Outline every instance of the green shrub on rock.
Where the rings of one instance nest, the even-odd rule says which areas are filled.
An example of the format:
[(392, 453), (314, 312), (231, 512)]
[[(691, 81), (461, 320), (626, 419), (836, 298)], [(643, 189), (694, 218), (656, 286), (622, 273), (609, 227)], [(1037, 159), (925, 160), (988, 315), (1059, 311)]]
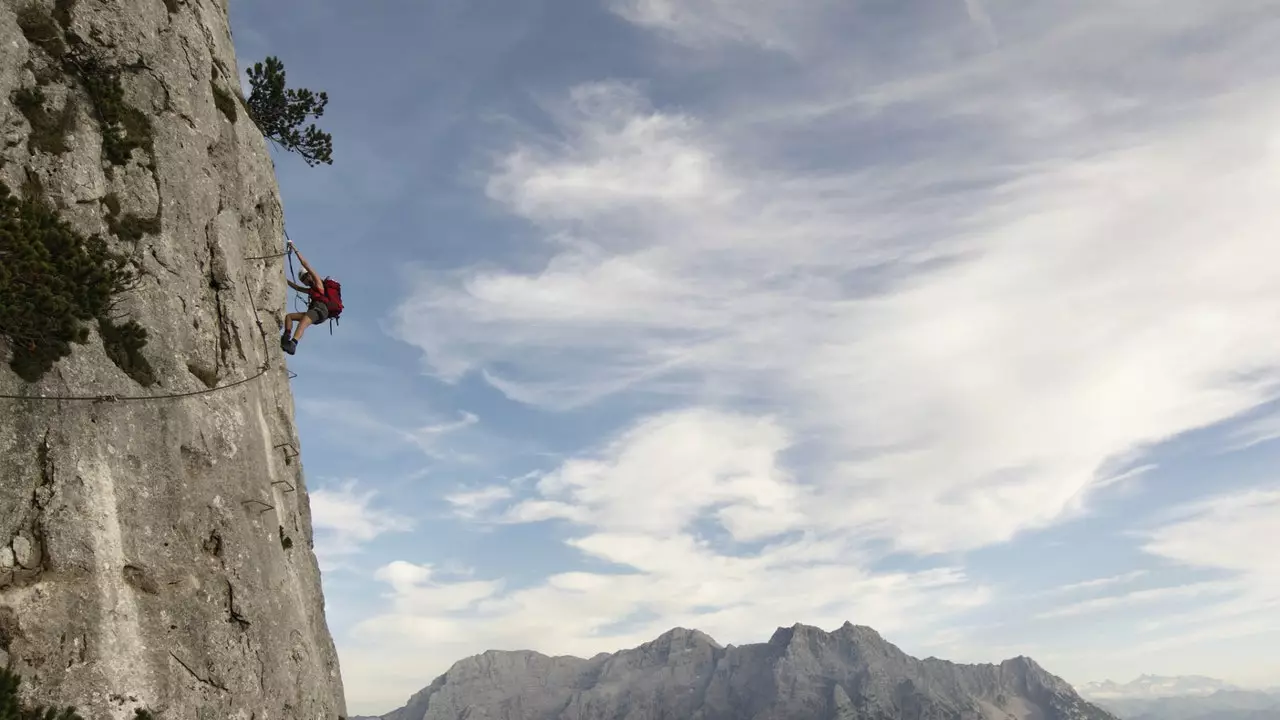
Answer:
[(99, 122), (102, 135), (102, 153), (112, 165), (126, 165), (134, 149), (140, 148), (150, 153), (153, 145), (152, 128), (150, 120), (145, 113), (127, 104), (124, 100), (124, 92), (119, 69), (104, 63), (86, 52), (80, 43), (76, 43), (74, 56), (69, 55), (68, 63), (82, 83), (90, 99), (92, 107)]
[[(0, 336), (10, 345), (10, 366), (24, 381), (36, 382), (58, 361), (71, 353), (71, 343), (86, 343), (89, 331), (84, 322), (109, 318), (114, 296), (128, 288), (133, 280), (126, 258), (111, 251), (101, 236), (84, 237), (36, 198), (15, 198), (7, 186), (0, 182)], [(124, 356), (134, 355), (146, 338), (128, 330), (124, 344)]]

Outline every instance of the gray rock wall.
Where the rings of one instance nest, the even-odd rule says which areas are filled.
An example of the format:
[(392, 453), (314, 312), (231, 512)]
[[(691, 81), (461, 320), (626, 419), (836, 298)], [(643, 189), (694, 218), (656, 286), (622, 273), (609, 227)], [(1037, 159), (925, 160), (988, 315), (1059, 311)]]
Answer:
[[(133, 256), (140, 283), (122, 298), (116, 313), (140, 324), (150, 336), (142, 351), (156, 379), (146, 387), (110, 359), (91, 322), (92, 337), (33, 385), (0, 364), (0, 395), (151, 397), (226, 388), (180, 398), (96, 402), (0, 399), (0, 663), (20, 673), (39, 702), (76, 705), (88, 720), (133, 717), (134, 708), (149, 707), (160, 719), (321, 719), (346, 715), (338, 663), (326, 621), (288, 377), (277, 338), (286, 301), (281, 259), (247, 260), (282, 250), (282, 209), (267, 146), (241, 105), (226, 0), (0, 0), (0, 180), (13, 189), (35, 189), (82, 233), (101, 233)], [(66, 74), (45, 27), (33, 26), (31, 4), (106, 65), (119, 68), (124, 104), (149, 118), (148, 137), (119, 165), (105, 157), (101, 115), (76, 77)], [(40, 129), (12, 102), (15, 90), (42, 86), (47, 114), (68, 129), (58, 144), (39, 140)], [(111, 224), (130, 214), (153, 223), (136, 244), (121, 241)], [(9, 349), (0, 340), (0, 355), (7, 364)]]

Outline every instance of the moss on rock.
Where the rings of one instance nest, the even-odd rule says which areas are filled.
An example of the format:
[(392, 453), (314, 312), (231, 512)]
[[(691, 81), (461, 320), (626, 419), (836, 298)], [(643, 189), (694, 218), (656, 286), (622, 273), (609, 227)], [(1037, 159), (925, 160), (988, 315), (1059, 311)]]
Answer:
[(38, 86), (34, 88), (20, 88), (12, 93), (11, 100), (27, 120), (32, 129), (28, 142), (30, 150), (58, 154), (66, 152), (68, 148), (67, 139), (75, 129), (76, 107), (73, 99), (68, 96), (62, 110), (58, 112), (50, 112), (45, 106), (46, 98), (42, 87)]

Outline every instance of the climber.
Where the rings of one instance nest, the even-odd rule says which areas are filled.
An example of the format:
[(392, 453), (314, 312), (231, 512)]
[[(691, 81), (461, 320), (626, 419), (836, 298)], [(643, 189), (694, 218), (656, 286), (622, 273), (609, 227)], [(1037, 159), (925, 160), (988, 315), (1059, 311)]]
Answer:
[[(341, 286), (339, 282), (327, 277), (322, 280), (298, 250), (291, 240), (288, 244), (289, 252), (296, 253), (304, 271), (297, 277), (305, 285), (299, 285), (289, 281), (285, 281), (293, 289), (307, 294), (309, 298), (308, 310), (300, 313), (290, 313), (285, 316), (285, 326), (280, 345), (284, 351), (292, 355), (296, 352), (297, 343), (302, 337), (307, 327), (311, 325), (338, 318), (342, 311)], [(295, 322), (297, 327), (293, 329)]]

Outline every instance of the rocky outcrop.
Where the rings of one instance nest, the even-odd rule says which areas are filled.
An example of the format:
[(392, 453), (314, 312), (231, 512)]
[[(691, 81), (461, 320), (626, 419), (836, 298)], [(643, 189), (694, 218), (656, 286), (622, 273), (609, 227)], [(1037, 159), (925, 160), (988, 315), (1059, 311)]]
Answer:
[(873, 629), (846, 624), (831, 634), (802, 624), (778, 629), (767, 643), (723, 647), (701, 632), (677, 628), (638, 648), (587, 659), (547, 656), (532, 652), (489, 652), (461, 661), (399, 709), (382, 717), (387, 720), (700, 720), (1115, 720), (1111, 715), (1081, 699), (1069, 685), (1023, 656), (995, 665), (959, 665), (936, 659), (917, 660), (881, 638)]
[[(24, 376), (8, 362), (48, 338), (0, 337), (0, 396), (0, 414), (0, 664), (20, 673), (38, 703), (76, 706), (88, 720), (129, 717), (145, 706), (159, 719), (333, 719), (346, 714), (338, 663), (326, 622), (288, 378), (276, 338), (285, 302), (281, 257), (282, 209), (266, 141), (244, 113), (225, 0), (155, 0), (107, 3), (94, 0), (0, 0), (0, 182), (31, 207), (44, 207), (86, 238), (97, 234), (133, 270), (133, 281), (94, 322), (85, 317), (68, 353), (40, 375)], [(20, 251), (21, 233), (5, 236), (6, 264)], [(57, 310), (67, 301), (42, 298)], [(24, 307), (9, 304), (6, 319)]]

